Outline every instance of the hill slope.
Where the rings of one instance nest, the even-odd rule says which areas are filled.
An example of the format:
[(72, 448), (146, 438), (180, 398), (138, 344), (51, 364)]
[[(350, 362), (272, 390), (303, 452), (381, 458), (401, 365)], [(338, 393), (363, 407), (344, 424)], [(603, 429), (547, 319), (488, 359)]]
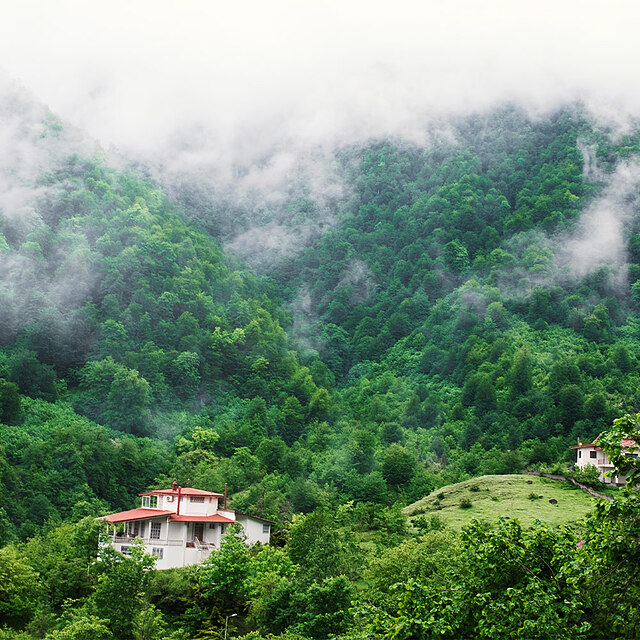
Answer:
[[(441, 488), (422, 499), (406, 507), (403, 511), (413, 521), (416, 516), (437, 514), (447, 526), (457, 530), (474, 518), (492, 523), (501, 517), (518, 518), (523, 526), (529, 526), (535, 519), (551, 524), (557, 524), (576, 521), (582, 518), (591, 510), (593, 499), (583, 491), (570, 484), (536, 476), (510, 474), (501, 476), (487, 475)], [(461, 508), (461, 501), (470, 500), (471, 506), (467, 508)]]

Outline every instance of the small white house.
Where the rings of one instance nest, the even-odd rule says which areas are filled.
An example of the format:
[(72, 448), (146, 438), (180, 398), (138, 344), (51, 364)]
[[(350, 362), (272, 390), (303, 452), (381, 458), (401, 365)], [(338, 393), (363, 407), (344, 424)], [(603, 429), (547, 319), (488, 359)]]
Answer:
[[(589, 465), (597, 468), (600, 474), (600, 479), (603, 483), (619, 485), (624, 485), (627, 477), (618, 475), (608, 476), (604, 474), (614, 470), (614, 466), (609, 460), (607, 455), (598, 443), (598, 438), (593, 443), (587, 444), (580, 443), (576, 446), (570, 447), (576, 450), (576, 467), (583, 469)], [(638, 457), (638, 446), (634, 440), (628, 439), (623, 439), (621, 443), (622, 447), (626, 449), (625, 455), (628, 456)]]
[(226, 495), (190, 488), (181, 488), (174, 482), (171, 489), (157, 490), (140, 494), (142, 499), (140, 508), (108, 515), (100, 518), (108, 523), (108, 532), (112, 548), (125, 554), (130, 553), (131, 542), (141, 540), (149, 553), (157, 557), (156, 567), (160, 569), (175, 568), (202, 562), (210, 555), (212, 549), (219, 548), (222, 537), (230, 525), (237, 523), (243, 527), (248, 545), (258, 542), (265, 544), (269, 543), (272, 522), (258, 517), (226, 509)]

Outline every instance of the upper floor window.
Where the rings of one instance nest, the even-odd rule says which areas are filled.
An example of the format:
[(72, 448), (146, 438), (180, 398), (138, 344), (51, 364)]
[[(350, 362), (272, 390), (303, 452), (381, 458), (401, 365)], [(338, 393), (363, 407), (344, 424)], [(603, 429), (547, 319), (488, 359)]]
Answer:
[(195, 503), (204, 503), (204, 497), (202, 496), (191, 496), (190, 501), (190, 502)]
[(597, 458), (597, 452), (595, 451), (590, 451), (590, 458), (593, 459)]
[(263, 525), (262, 529), (263, 533), (269, 533), (270, 529), (270, 525), (268, 524), (263, 524)]
[(158, 504), (158, 497), (156, 496), (143, 496), (142, 501), (142, 506), (148, 508), (157, 508)]
[(161, 523), (159, 522), (153, 522), (151, 523), (150, 534), (150, 538), (153, 539), (159, 539), (160, 537), (161, 527)]

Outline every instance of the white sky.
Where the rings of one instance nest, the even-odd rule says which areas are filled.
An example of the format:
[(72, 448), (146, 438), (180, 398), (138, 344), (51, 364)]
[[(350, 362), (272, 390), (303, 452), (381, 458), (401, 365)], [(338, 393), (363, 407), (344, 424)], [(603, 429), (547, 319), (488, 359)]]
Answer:
[[(534, 109), (545, 109), (580, 97), (600, 113), (621, 121), (629, 114), (640, 115), (640, 3), (611, 0), (408, 1), (262, 0), (95, 0), (4, 0), (0, 18), (0, 67), (31, 90), (54, 111), (108, 145), (143, 154), (159, 154), (194, 137), (207, 140), (208, 163), (253, 158), (273, 147), (324, 145), (388, 133), (416, 135), (427, 116), (480, 109), (505, 100), (518, 101)], [(201, 161), (202, 144), (194, 158), (179, 148), (180, 162)]]

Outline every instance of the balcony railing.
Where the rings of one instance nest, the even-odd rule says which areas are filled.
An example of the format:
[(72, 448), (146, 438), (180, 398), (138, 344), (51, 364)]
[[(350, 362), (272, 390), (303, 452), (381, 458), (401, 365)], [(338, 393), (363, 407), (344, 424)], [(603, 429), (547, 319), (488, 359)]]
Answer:
[(117, 535), (112, 538), (112, 543), (133, 543), (134, 541), (141, 540), (145, 545), (162, 546), (184, 546), (186, 541), (178, 539), (169, 539), (147, 538), (142, 538), (138, 536)]

